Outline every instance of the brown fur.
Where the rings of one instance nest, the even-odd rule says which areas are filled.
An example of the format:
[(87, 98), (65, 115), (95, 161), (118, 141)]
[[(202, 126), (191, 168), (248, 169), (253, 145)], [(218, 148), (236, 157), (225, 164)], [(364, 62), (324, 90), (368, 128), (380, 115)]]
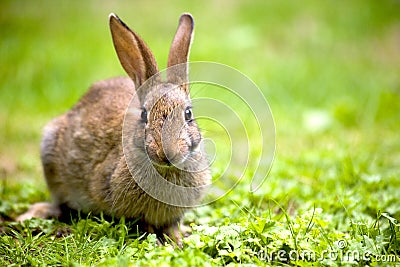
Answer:
[[(185, 14), (181, 17), (179, 26), (170, 51), (169, 66), (184, 62), (184, 71), (168, 72), (168, 81), (162, 83), (159, 78), (148, 89), (139, 91), (135, 90), (153, 75), (157, 73), (158, 68), (151, 52), (143, 40), (114, 15), (110, 15), (110, 25), (114, 43), (120, 61), (130, 78), (113, 78), (95, 83), (73, 108), (63, 115), (53, 120), (45, 127), (41, 148), (41, 156), (45, 177), (54, 201), (52, 205), (45, 203), (34, 204), (27, 213), (23, 214), (17, 219), (21, 221), (33, 217), (60, 217), (62, 205), (71, 209), (86, 212), (98, 213), (135, 219), (140, 218), (144, 225), (145, 230), (161, 235), (166, 234), (180, 244), (180, 235), (178, 229), (179, 224), (187, 207), (199, 203), (202, 196), (202, 187), (211, 181), (206, 156), (198, 145), (201, 140), (201, 135), (195, 121), (185, 121), (184, 112), (190, 105), (186, 64), (193, 30), (193, 21), (190, 15)], [(188, 195), (168, 191), (157, 179), (161, 178), (173, 184), (193, 189)], [(145, 192), (155, 192), (169, 200), (189, 205), (179, 206), (157, 200)], [(142, 107), (148, 111), (147, 123), (143, 122), (140, 115)], [(124, 147), (122, 141), (125, 137)]]

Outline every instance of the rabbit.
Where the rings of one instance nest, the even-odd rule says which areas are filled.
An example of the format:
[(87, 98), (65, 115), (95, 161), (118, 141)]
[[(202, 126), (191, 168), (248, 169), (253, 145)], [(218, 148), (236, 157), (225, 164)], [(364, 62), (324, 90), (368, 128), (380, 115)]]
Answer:
[[(169, 237), (180, 246), (182, 238), (181, 225), (184, 212), (200, 203), (211, 178), (209, 163), (202, 144), (202, 136), (193, 115), (189, 91), (188, 62), (189, 51), (193, 35), (194, 22), (192, 16), (187, 13), (181, 15), (178, 27), (169, 52), (166, 80), (156, 76), (159, 72), (154, 56), (144, 41), (113, 13), (108, 17), (114, 46), (121, 65), (129, 77), (111, 78), (95, 83), (81, 99), (66, 113), (52, 120), (45, 126), (41, 146), (41, 159), (45, 178), (53, 200), (52, 203), (35, 203), (27, 211), (16, 219), (22, 221), (33, 217), (48, 218), (52, 217), (59, 218), (67, 211), (80, 211), (95, 214), (101, 213), (119, 218), (124, 217), (132, 220), (139, 219), (144, 231), (157, 234), (159, 241)], [(180, 190), (174, 191), (174, 185)]]

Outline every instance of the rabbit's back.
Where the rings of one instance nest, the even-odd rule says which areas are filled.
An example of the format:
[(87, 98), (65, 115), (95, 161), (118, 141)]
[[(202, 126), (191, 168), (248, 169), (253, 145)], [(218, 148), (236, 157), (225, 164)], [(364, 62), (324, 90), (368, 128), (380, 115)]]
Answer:
[[(41, 154), (43, 167), (46, 179), (57, 205), (65, 204), (77, 210), (100, 211), (102, 207), (101, 203), (107, 199), (107, 180), (112, 174), (118, 163), (117, 159), (121, 158), (122, 152), (121, 138), (123, 121), (126, 109), (132, 99), (135, 88), (131, 78), (112, 78), (94, 84), (90, 89), (70, 111), (53, 120), (45, 127), (41, 147)], [(94, 190), (99, 184), (104, 184), (103, 190)], [(100, 196), (98, 192), (103, 192), (105, 196)], [(91, 181), (96, 181), (97, 185), (93, 185)]]

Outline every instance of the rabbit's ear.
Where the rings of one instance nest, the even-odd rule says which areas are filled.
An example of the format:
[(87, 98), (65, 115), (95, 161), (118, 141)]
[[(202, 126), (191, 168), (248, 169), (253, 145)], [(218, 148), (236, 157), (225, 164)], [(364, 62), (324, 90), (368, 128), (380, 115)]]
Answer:
[(158, 72), (157, 64), (151, 51), (142, 39), (134, 32), (122, 21), (115, 14), (111, 13), (109, 17), (110, 28), (115, 49), (119, 59), (124, 69), (135, 83), (135, 87), (137, 88), (149, 78)]
[(181, 15), (176, 33), (171, 46), (168, 58), (168, 68), (176, 65), (181, 64), (179, 67), (172, 68), (167, 71), (167, 78), (169, 82), (180, 84), (186, 83), (189, 81), (188, 76), (188, 65), (187, 65), (191, 43), (193, 35), (194, 22), (192, 16), (187, 13)]

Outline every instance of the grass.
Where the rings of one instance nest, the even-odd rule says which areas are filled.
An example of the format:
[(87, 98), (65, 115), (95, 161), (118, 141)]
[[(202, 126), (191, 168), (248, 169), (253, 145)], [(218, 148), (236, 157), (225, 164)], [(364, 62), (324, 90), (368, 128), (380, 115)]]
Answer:
[[(1, 1), (0, 9), (0, 265), (131, 266), (152, 266), (285, 265), (309, 266), (394, 265), (400, 263), (400, 172), (400, 131), (400, 3), (394, 0), (378, 1), (354, 1), (343, 3), (332, 1), (226, 1), (193, 3), (155, 1), (138, 3), (95, 1), (36, 2), (16, 1)], [(186, 11), (191, 12), (196, 20), (196, 35), (191, 52), (191, 59), (220, 62), (236, 68), (248, 76), (261, 88), (273, 111), (276, 127), (276, 156), (268, 179), (258, 191), (250, 193), (246, 184), (240, 184), (226, 197), (190, 212), (185, 217), (185, 222), (192, 225), (193, 234), (184, 240), (183, 249), (175, 249), (171, 246), (157, 246), (155, 236), (140, 236), (133, 224), (120, 220), (109, 221), (93, 216), (82, 218), (68, 225), (52, 220), (34, 219), (21, 225), (10, 220), (26, 210), (29, 204), (50, 199), (41, 171), (38, 149), (42, 128), (48, 120), (70, 108), (94, 81), (123, 74), (113, 49), (107, 23), (108, 13), (115, 12), (145, 39), (163, 68), (179, 14)]]

